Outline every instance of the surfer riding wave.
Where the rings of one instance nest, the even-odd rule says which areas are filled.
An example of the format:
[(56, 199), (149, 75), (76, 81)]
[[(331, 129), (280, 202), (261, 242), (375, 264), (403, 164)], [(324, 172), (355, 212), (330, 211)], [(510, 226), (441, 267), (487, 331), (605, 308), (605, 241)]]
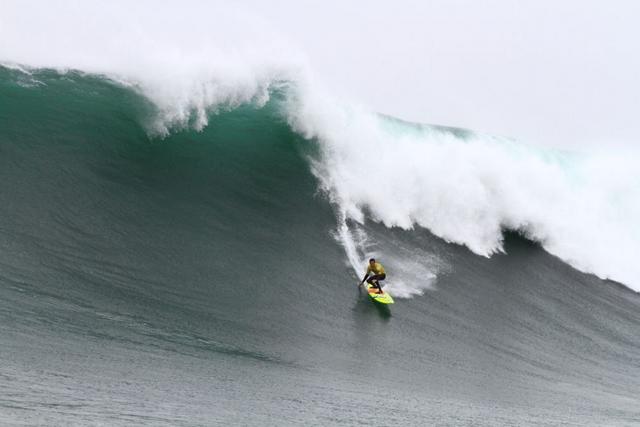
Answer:
[(374, 287), (378, 288), (377, 293), (382, 294), (382, 287), (379, 281), (386, 279), (386, 275), (385, 270), (381, 263), (377, 262), (374, 258), (370, 258), (367, 270), (359, 286), (363, 285), (365, 281)]

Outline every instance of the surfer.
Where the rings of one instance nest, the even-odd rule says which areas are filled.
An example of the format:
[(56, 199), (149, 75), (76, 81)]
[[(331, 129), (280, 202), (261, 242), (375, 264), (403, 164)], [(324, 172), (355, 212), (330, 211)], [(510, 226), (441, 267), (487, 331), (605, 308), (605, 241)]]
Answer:
[(380, 294), (383, 292), (382, 287), (378, 281), (383, 280), (387, 277), (383, 266), (373, 258), (371, 258), (364, 277), (360, 283), (359, 286), (363, 285), (365, 281), (378, 289), (377, 293)]

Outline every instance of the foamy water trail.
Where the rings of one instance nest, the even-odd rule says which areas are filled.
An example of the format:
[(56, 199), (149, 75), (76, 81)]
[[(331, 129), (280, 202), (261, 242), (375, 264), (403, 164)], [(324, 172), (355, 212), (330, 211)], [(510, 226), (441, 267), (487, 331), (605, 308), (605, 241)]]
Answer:
[(356, 240), (353, 234), (352, 230), (350, 230), (346, 222), (346, 218), (342, 215), (338, 218), (338, 225), (336, 233), (336, 238), (344, 248), (347, 260), (357, 278), (360, 279), (361, 272), (365, 263), (365, 259), (358, 254), (363, 252), (361, 245)]
[(361, 226), (347, 219), (345, 211), (340, 210), (339, 204), (335, 206), (338, 212), (337, 220), (338, 224), (334, 236), (344, 249), (348, 264), (354, 272), (354, 280), (361, 281), (369, 259), (373, 257), (383, 263), (387, 271), (388, 278), (383, 283), (384, 288), (397, 298), (410, 298), (417, 295), (422, 295), (427, 289), (434, 289), (437, 273), (444, 267), (441, 261), (427, 250), (422, 250), (414, 248), (409, 252), (390, 241), (377, 242), (372, 239)]

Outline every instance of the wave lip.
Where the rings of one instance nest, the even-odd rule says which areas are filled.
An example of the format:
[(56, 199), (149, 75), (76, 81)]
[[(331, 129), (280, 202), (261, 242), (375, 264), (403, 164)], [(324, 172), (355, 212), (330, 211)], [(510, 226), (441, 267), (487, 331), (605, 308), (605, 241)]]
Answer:
[[(212, 4), (176, 9), (169, 4), (160, 5), (145, 1), (129, 4), (119, 1), (99, 5), (79, 2), (56, 2), (56, 23), (51, 22), (51, 9), (28, 0), (12, 7), (7, 5), (0, 20), (0, 63), (23, 68), (52, 68), (61, 71), (76, 70), (105, 76), (138, 91), (150, 100), (157, 108), (156, 120), (149, 125), (151, 133), (166, 136), (171, 129), (195, 128), (200, 131), (208, 122), (208, 115), (222, 109), (230, 109), (246, 103), (265, 104), (272, 85), (284, 80), (293, 81), (305, 73), (306, 61), (304, 55), (283, 37), (269, 23), (242, 7)], [(154, 20), (148, 19), (149, 8), (153, 8)], [(46, 43), (40, 38), (39, 34), (46, 34)]]

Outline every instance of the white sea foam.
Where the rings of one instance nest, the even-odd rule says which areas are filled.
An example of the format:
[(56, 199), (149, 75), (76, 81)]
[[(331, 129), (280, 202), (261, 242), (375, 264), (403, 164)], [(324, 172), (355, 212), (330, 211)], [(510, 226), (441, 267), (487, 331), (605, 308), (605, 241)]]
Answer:
[(323, 158), (315, 164), (314, 170), (324, 188), (343, 212), (344, 217), (363, 223), (369, 217), (388, 226), (409, 229), (418, 226), (427, 228), (445, 240), (465, 245), (479, 255), (489, 256), (502, 249), (503, 229), (517, 230), (542, 244), (544, 248), (581, 270), (623, 282), (636, 290), (640, 290), (640, 265), (635, 260), (640, 248), (640, 177), (637, 166), (640, 154), (634, 150), (612, 152), (568, 153), (522, 145), (512, 141), (471, 134), (460, 136), (445, 130), (406, 124), (354, 107), (332, 104), (328, 97), (307, 95), (288, 112), (292, 126), (307, 136), (319, 139)]
[[(581, 270), (618, 280), (640, 291), (640, 264), (635, 260), (640, 250), (640, 178), (637, 167), (640, 154), (635, 150), (575, 154), (539, 149), (510, 141), (470, 134), (464, 136), (428, 127), (418, 127), (386, 118), (325, 91), (312, 74), (304, 55), (266, 23), (241, 9), (200, 4), (198, 8), (173, 9), (146, 1), (127, 3), (126, 13), (122, 13), (124, 3), (48, 2), (23, 1), (4, 9), (0, 17), (0, 62), (29, 66), (79, 70), (103, 74), (136, 88), (156, 106), (159, 114), (149, 126), (153, 133), (164, 134), (173, 128), (203, 129), (210, 113), (250, 102), (262, 104), (269, 98), (269, 88), (285, 79), (293, 84), (283, 113), (295, 130), (319, 142), (321, 155), (312, 165), (324, 190), (330, 195), (339, 215), (338, 233), (354, 270), (360, 270), (365, 254), (362, 245), (346, 225), (348, 220), (363, 223), (368, 219), (403, 228), (424, 227), (447, 241), (463, 244), (479, 255), (488, 256), (502, 249), (503, 229), (520, 230), (551, 252)], [(408, 297), (423, 290), (399, 282), (394, 292)], [(428, 268), (418, 274), (427, 278), (435, 272)], [(56, 19), (50, 19), (54, 7)]]

